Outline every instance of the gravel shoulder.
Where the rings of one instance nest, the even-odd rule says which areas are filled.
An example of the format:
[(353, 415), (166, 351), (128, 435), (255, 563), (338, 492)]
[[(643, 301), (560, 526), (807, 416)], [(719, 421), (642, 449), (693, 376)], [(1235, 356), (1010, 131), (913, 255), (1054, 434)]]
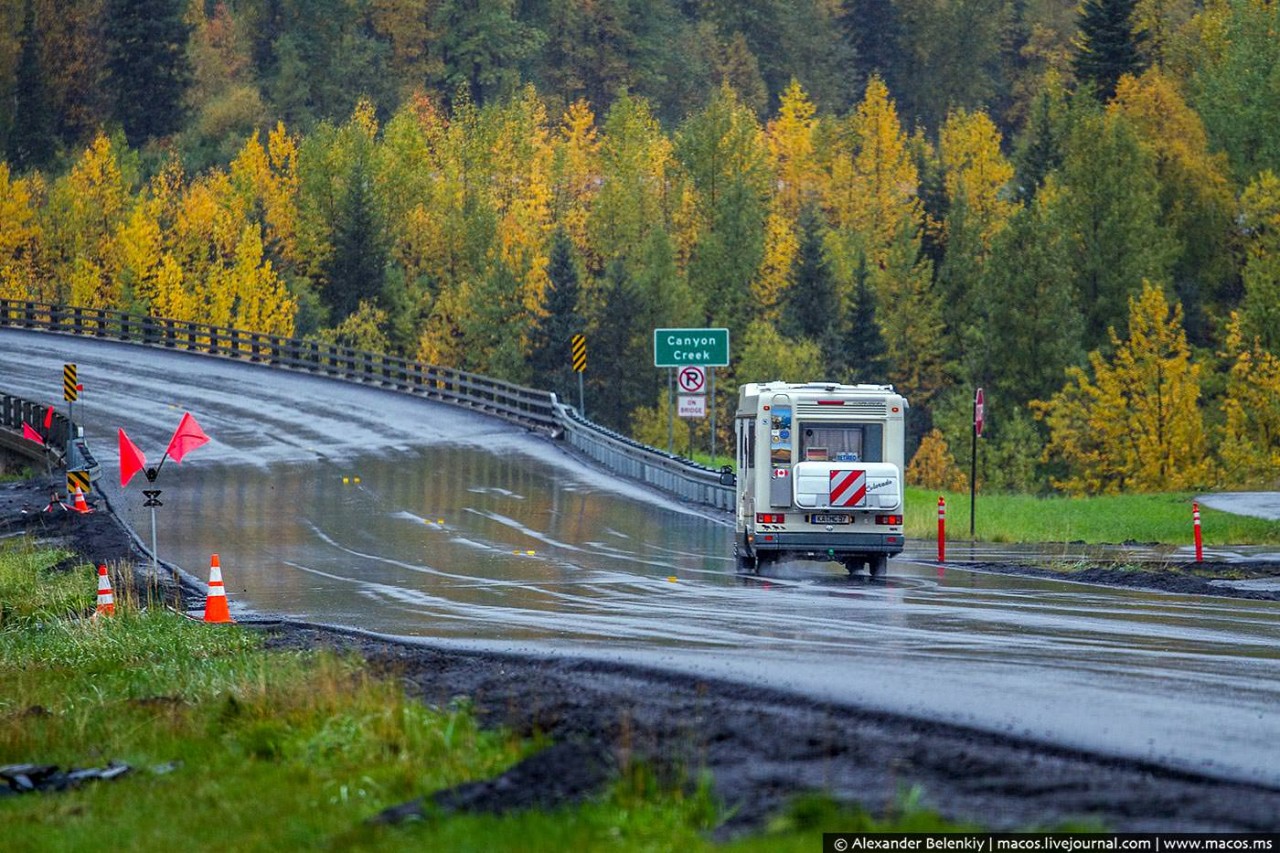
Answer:
[[(361, 654), (373, 669), (400, 678), (410, 693), (438, 706), (466, 696), (484, 724), (551, 736), (558, 746), (503, 775), (433, 796), (436, 806), (487, 811), (556, 805), (598, 791), (602, 767), (616, 768), (638, 758), (685, 779), (708, 773), (729, 817), (716, 834), (723, 838), (755, 830), (801, 792), (820, 791), (878, 814), (890, 813), (908, 791), (916, 791), (922, 804), (950, 818), (1001, 830), (1051, 826), (1072, 819), (1115, 831), (1280, 831), (1280, 790), (1224, 781), (1134, 761), (1098, 756), (959, 727), (817, 702), (782, 692), (606, 662), (469, 652), (394, 641), (315, 625), (263, 619), (242, 622), (244, 629), (264, 632), (268, 646), (283, 648), (331, 647)], [(50, 495), (43, 481), (0, 484), (0, 538), (23, 534), (66, 544), (90, 563), (134, 564), (136, 583), (175, 595), (182, 587), (171, 578), (146, 578), (148, 563), (133, 535), (102, 504), (89, 516), (57, 508), (44, 513)], [(1211, 574), (1242, 571), (1240, 565), (1203, 564), (1191, 572), (1180, 569), (1133, 573), (1102, 566), (1071, 573), (1073, 579), (1202, 594)], [(977, 570), (1054, 574), (1044, 569), (975, 563)], [(1263, 577), (1280, 573), (1280, 566), (1257, 565), (1246, 569)], [(1210, 585), (1213, 595), (1231, 594)], [(203, 596), (203, 588), (183, 592)]]

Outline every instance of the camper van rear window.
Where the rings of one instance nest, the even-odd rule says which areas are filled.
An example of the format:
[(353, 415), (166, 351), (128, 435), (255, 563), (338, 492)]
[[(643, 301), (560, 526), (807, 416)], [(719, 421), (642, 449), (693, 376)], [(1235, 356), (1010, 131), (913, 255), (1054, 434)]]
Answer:
[(824, 423), (820, 426), (804, 426), (800, 432), (799, 459), (810, 461), (859, 462), (883, 462), (883, 424), (837, 423), (839, 424)]

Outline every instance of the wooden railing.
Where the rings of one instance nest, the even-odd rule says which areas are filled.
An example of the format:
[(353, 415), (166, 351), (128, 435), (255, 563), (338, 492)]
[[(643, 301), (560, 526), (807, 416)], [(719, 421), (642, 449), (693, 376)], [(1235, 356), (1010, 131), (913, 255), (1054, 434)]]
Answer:
[[(106, 339), (245, 361), (282, 369), (305, 372), (405, 392), (452, 405), (465, 407), (567, 440), (575, 448), (608, 469), (695, 502), (731, 510), (734, 490), (720, 485), (718, 472), (631, 440), (584, 419), (571, 408), (560, 404), (553, 394), (477, 374), (324, 343), (186, 321), (134, 315), (118, 311), (0, 299), (0, 326)], [(23, 417), (6, 427), (20, 431)]]

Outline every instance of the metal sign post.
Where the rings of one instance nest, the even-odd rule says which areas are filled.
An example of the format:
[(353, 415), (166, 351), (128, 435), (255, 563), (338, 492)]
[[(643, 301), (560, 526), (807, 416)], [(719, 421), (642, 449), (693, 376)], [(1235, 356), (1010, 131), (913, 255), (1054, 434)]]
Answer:
[[(161, 490), (142, 490), (146, 500), (143, 504), (144, 508), (150, 508), (151, 531), (151, 546), (153, 569), (153, 576), (157, 576), (158, 566), (158, 558), (156, 528), (156, 515), (155, 508), (164, 505), (158, 500)], [(151, 469), (146, 472), (149, 481), (155, 481), (152, 472), (156, 469)]]
[(715, 467), (716, 461), (716, 406), (715, 383), (715, 370), (711, 368), (710, 373), (710, 441), (711, 467)]
[(674, 433), (675, 411), (674, 370), (668, 368), (668, 453), (674, 455)]

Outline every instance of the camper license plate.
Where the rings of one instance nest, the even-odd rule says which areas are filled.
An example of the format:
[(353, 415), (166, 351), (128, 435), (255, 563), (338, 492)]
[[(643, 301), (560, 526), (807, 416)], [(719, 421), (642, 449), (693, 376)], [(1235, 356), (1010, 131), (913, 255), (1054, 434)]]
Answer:
[(852, 516), (847, 514), (838, 514), (821, 513), (810, 515), (810, 523), (815, 524), (848, 524), (852, 523)]

